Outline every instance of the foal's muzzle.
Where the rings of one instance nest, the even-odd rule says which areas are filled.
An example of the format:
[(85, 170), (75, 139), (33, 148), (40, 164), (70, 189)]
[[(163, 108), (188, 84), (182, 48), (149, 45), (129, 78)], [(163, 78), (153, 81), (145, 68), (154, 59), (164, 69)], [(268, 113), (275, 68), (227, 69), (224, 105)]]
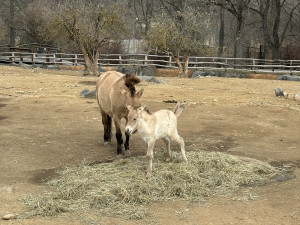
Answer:
[(134, 134), (137, 130), (136, 129), (134, 130), (133, 131), (132, 127), (128, 126), (125, 128), (125, 134), (127, 135)]
[(133, 131), (131, 127), (126, 127), (125, 129), (125, 133), (126, 135), (130, 135), (132, 132)]

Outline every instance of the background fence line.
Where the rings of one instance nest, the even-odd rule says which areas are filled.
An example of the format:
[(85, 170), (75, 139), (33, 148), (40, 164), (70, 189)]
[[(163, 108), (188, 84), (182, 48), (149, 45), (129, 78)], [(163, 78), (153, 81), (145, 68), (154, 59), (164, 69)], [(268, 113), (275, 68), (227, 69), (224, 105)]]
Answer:
[[(189, 69), (195, 69), (226, 70), (242, 70), (260, 72), (267, 72), (278, 73), (287, 72), (295, 74), (300, 74), (300, 60), (275, 60), (247, 58), (236, 58), (214, 57), (199, 57), (191, 56), (189, 62)], [(65, 53), (49, 53), (41, 51), (39, 52), (14, 51), (0, 52), (0, 62), (5, 63), (20, 63), (34, 64), (57, 65), (77, 66), (84, 65), (84, 61), (83, 54)], [(98, 62), (99, 66), (153, 66), (159, 68), (178, 68), (177, 64), (170, 56), (164, 55), (138, 54), (100, 54)]]

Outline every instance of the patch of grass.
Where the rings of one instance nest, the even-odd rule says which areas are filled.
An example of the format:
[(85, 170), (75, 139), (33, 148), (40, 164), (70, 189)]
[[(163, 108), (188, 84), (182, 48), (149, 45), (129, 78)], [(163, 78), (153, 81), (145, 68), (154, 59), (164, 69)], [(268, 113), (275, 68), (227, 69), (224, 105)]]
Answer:
[(242, 160), (237, 157), (222, 153), (216, 152), (205, 152), (201, 151), (187, 152), (188, 163), (181, 162), (181, 155), (173, 151), (172, 162), (169, 163), (164, 162), (164, 151), (156, 149), (153, 163), (153, 173), (151, 177), (146, 178), (146, 171), (147, 161), (146, 157), (133, 157), (112, 162), (93, 165), (81, 165), (78, 167), (69, 167), (59, 172), (60, 176), (48, 183), (52, 190), (38, 196), (30, 194), (22, 200), (23, 204), (29, 209), (20, 217), (47, 216), (55, 216), (63, 212), (92, 209), (109, 216), (119, 216), (127, 218), (139, 219), (143, 218), (147, 215), (146, 206), (151, 203), (163, 202), (169, 200), (184, 199), (194, 201), (202, 201), (208, 198), (216, 196), (230, 196), (243, 186), (254, 185), (266, 183), (274, 176), (279, 173), (275, 168), (267, 164), (261, 163), (253, 163)]

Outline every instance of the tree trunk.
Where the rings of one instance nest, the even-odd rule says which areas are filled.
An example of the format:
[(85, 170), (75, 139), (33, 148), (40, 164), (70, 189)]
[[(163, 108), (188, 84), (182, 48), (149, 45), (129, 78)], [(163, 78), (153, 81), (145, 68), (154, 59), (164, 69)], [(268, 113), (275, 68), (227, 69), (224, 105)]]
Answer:
[(80, 47), (82, 52), (84, 56), (85, 66), (84, 75), (99, 76), (100, 74), (98, 70), (98, 64), (99, 54), (99, 50), (96, 50), (95, 54), (88, 54), (88, 53), (82, 44), (80, 44)]
[(9, 20), (9, 36), (10, 46), (14, 46), (16, 45), (15, 41), (16, 37), (16, 33), (14, 21), (15, 20), (14, 16), (15, 18), (15, 0), (10, 0), (9, 11), (10, 9)]
[(279, 29), (281, 13), (281, 4), (280, 0), (275, 0), (273, 4), (274, 16), (274, 20), (272, 33), (273, 39), (273, 43), (271, 47), (272, 49), (272, 59), (279, 59), (280, 57), (280, 46)]
[(219, 40), (218, 55), (219, 57), (223, 56), (224, 44), (224, 39), (225, 35), (224, 28), (225, 28), (224, 23), (224, 10), (223, 6), (220, 6), (220, 23), (219, 36)]
[(173, 58), (176, 62), (178, 66), (178, 78), (187, 78), (188, 76), (188, 70), (189, 56), (184, 56), (183, 58), (183, 62), (180, 61), (179, 57), (173, 56), (172, 56)]
[(242, 29), (243, 19), (244, 18), (241, 17), (237, 18), (237, 24), (235, 40), (234, 49), (234, 58), (242, 58), (243, 54), (242, 49)]

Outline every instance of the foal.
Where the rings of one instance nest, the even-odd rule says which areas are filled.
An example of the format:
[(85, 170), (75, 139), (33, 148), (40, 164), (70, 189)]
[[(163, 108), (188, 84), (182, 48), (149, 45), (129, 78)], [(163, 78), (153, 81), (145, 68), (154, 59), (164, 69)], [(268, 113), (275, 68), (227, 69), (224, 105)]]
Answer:
[(179, 103), (175, 107), (173, 111), (167, 110), (160, 110), (152, 114), (144, 107), (140, 107), (136, 109), (131, 106), (127, 106), (128, 112), (128, 121), (127, 125), (125, 129), (125, 133), (129, 135), (138, 131), (140, 135), (147, 144), (148, 148), (147, 151), (148, 163), (147, 172), (147, 176), (151, 175), (152, 169), (153, 150), (154, 146), (156, 140), (162, 138), (165, 142), (167, 150), (167, 154), (166, 161), (169, 162), (170, 160), (170, 139), (175, 141), (180, 144), (183, 161), (187, 161), (185, 153), (185, 149), (184, 142), (183, 138), (178, 135), (177, 128), (177, 119), (182, 112), (184, 108), (183, 104)]

